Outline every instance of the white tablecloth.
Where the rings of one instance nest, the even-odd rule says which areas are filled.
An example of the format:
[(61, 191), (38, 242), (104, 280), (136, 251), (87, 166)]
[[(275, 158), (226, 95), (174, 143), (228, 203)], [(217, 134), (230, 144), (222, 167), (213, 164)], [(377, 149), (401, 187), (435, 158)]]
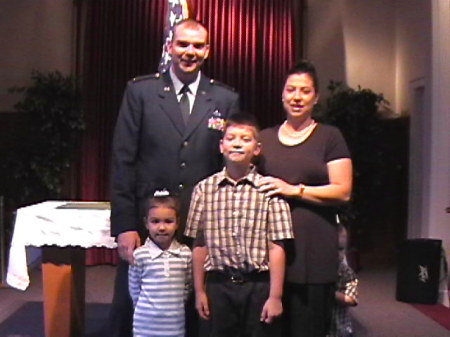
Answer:
[[(105, 208), (103, 203), (85, 202), (53, 201), (47, 201), (41, 203), (18, 209), (15, 224), (9, 255), (9, 261), (6, 281), (10, 286), (24, 291), (29, 286), (29, 278), (26, 257), (26, 246), (34, 246), (53, 245), (62, 247), (69, 246), (79, 246), (84, 248), (99, 247), (116, 248), (115, 239), (110, 236), (110, 210)], [(62, 206), (67, 208), (57, 208)]]

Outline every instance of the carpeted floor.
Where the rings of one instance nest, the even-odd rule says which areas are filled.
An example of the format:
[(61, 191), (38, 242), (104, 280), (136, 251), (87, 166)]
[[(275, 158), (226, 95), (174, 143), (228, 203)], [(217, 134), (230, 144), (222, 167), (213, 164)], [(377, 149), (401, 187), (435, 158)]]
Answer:
[(354, 336), (361, 337), (450, 337), (450, 330), (431, 318), (428, 314), (418, 310), (409, 303), (401, 302), (396, 300), (396, 268), (391, 265), (378, 264), (362, 269), (358, 274), (359, 282), (359, 305), (350, 309), (354, 327)]
[(413, 307), (419, 311), (435, 321), (450, 331), (450, 309), (442, 305), (438, 304), (434, 305), (424, 304), (412, 304)]
[[(0, 324), (0, 336), (5, 337), (44, 337), (43, 312), (43, 306), (42, 302), (27, 302), (22, 306), (8, 318)], [(99, 330), (107, 317), (109, 304), (90, 303), (86, 304), (85, 327), (85, 336), (92, 334)]]
[[(432, 319), (430, 311), (422, 312), (410, 304), (396, 301), (396, 268), (390, 264), (370, 264), (364, 261), (363, 267), (358, 274), (359, 282), (359, 305), (350, 309), (354, 327), (354, 337), (450, 337), (450, 331), (442, 323)], [(30, 273), (31, 281), (30, 287), (24, 292), (9, 288), (0, 288), (0, 337), (43, 337), (42, 284), (41, 270), (35, 269)], [(96, 337), (95, 332), (99, 326), (106, 324), (108, 305), (112, 301), (113, 284), (115, 273), (115, 268), (107, 266), (86, 267), (86, 337)], [(446, 313), (450, 318), (450, 309), (445, 309)]]

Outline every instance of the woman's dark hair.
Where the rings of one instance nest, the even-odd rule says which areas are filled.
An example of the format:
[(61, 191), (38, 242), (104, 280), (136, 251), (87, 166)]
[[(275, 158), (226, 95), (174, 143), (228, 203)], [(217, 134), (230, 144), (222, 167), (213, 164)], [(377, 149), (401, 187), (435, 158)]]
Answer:
[(312, 63), (307, 60), (299, 60), (287, 73), (284, 84), (285, 83), (286, 83), (288, 77), (293, 74), (307, 74), (311, 77), (316, 94), (319, 93), (319, 84), (317, 75), (315, 67)]

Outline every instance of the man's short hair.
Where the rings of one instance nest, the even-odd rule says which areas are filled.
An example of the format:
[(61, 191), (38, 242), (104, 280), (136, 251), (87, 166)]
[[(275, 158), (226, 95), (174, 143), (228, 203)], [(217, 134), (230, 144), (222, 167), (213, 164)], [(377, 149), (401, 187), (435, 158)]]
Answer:
[(172, 38), (176, 37), (175, 36), (175, 32), (178, 27), (182, 25), (186, 28), (198, 30), (203, 29), (206, 31), (207, 35), (207, 42), (208, 44), (209, 36), (208, 29), (200, 22), (196, 20), (191, 18), (186, 18), (188, 19), (184, 19), (174, 25), (172, 29), (173, 33)]

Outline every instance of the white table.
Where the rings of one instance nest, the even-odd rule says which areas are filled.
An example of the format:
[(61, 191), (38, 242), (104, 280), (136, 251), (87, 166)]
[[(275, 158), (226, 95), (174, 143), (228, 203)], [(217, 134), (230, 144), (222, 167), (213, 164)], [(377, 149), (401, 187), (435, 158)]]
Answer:
[(45, 333), (46, 337), (73, 337), (83, 335), (84, 329), (85, 257), (85, 248), (98, 247), (116, 248), (116, 243), (110, 235), (110, 212), (108, 203), (93, 202), (47, 201), (41, 203), (18, 209), (15, 224), (9, 255), (9, 261), (7, 275), (7, 283), (11, 286), (20, 290), (26, 290), (30, 282), (28, 273), (26, 257), (26, 246), (42, 247), (42, 263)]

